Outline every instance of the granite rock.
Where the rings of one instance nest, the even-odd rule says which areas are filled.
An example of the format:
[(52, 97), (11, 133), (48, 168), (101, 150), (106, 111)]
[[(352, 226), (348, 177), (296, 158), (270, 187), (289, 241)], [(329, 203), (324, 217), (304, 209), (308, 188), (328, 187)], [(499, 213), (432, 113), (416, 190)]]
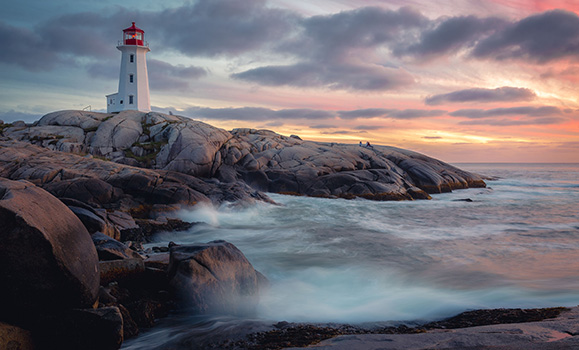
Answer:
[(80, 220), (60, 201), (44, 190), (26, 181), (13, 181), (0, 178), (0, 221), (2, 225), (0, 232), (0, 279), (2, 283), (0, 290), (0, 301), (1, 317), (6, 320), (14, 319), (26, 323), (38, 312), (49, 312), (56, 309), (66, 308), (91, 307), (97, 299), (99, 285), (98, 260), (95, 248), (86, 229)]
[(170, 261), (168, 271), (169, 280), (182, 302), (198, 313), (235, 314), (245, 314), (253, 312), (258, 300), (260, 287), (260, 282), (262, 278), (245, 257), (233, 244), (223, 241), (215, 241), (205, 244), (174, 246), (170, 248)]

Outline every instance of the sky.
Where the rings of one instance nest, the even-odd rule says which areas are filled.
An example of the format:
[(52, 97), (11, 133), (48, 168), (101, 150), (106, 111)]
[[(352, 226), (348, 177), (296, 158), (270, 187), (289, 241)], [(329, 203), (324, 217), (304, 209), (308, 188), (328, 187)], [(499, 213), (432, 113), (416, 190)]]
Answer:
[(367, 142), (410, 149), (450, 162), (579, 162), (579, 0), (322, 0), (207, 0), (187, 1), (123, 0), (19, 0), (4, 4), (0, 16), (0, 121), (33, 121), (52, 111), (74, 109), (106, 110), (105, 95), (117, 92), (121, 51), (115, 49), (124, 29), (134, 20), (143, 31), (151, 49), (147, 56), (152, 110), (191, 117), (228, 130), (240, 127), (266, 129), (310, 140), (349, 143)]

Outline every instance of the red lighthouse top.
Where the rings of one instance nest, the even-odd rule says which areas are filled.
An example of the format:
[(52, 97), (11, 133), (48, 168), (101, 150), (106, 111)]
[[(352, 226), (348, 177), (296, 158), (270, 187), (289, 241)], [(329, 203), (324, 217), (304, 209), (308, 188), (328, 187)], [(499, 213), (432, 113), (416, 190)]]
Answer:
[(124, 35), (123, 36), (123, 44), (126, 45), (133, 45), (144, 46), (144, 30), (140, 29), (135, 26), (135, 22), (132, 22), (132, 26), (123, 30)]

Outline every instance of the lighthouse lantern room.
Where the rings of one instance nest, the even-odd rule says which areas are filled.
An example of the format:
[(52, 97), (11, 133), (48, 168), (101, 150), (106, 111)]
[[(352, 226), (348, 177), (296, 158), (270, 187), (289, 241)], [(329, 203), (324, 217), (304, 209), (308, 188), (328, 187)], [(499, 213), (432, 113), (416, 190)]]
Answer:
[(123, 30), (123, 41), (116, 48), (122, 52), (118, 92), (114, 94), (107, 95), (107, 112), (111, 113), (129, 110), (150, 111), (150, 103), (148, 77), (146, 61), (146, 53), (150, 51), (148, 45), (144, 40), (144, 31), (136, 27), (133, 21), (132, 26)]

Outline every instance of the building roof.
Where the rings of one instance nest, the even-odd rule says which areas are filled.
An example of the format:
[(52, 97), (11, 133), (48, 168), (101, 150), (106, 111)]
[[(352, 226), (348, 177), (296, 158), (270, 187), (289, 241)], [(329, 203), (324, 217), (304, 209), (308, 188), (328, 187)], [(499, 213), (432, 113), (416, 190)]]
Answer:
[(132, 26), (127, 28), (122, 31), (125, 32), (129, 31), (133, 32), (139, 32), (143, 33), (145, 32), (141, 29), (135, 26), (135, 22), (132, 22)]

